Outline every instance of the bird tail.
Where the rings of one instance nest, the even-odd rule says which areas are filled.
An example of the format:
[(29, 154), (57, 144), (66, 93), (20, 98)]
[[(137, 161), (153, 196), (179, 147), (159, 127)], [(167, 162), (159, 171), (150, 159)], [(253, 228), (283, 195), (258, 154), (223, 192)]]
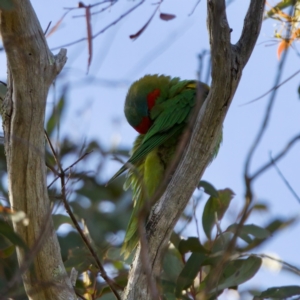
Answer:
[(124, 172), (125, 172), (128, 167), (127, 166), (128, 163), (125, 163), (125, 165), (121, 167), (117, 173), (107, 182), (105, 186), (109, 185), (109, 184)]
[(142, 209), (143, 201), (140, 201), (143, 199), (135, 199), (135, 204), (128, 224), (127, 227), (125, 236), (121, 251), (121, 254), (124, 255), (125, 260), (132, 252), (133, 252), (137, 245), (139, 241), (138, 227), (139, 217), (140, 210)]

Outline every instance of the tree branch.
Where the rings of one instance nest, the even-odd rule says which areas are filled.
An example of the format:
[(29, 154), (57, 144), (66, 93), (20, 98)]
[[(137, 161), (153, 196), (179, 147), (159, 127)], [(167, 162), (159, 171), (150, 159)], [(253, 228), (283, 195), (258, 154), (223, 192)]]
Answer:
[[(260, 30), (262, 19), (262, 9), (256, 12), (257, 16), (251, 19), (252, 14), (257, 7), (263, 7), (265, 0), (252, 0), (245, 21), (243, 33), (239, 43), (242, 44), (247, 41), (247, 51), (240, 49), (239, 45), (230, 45), (230, 30), (227, 20), (224, 0), (208, 0), (208, 27), (212, 57), (212, 83), (210, 92), (197, 117), (192, 135), (182, 159), (165, 192), (154, 209), (152, 218), (147, 225), (147, 230), (150, 266), (153, 278), (159, 278), (163, 253), (175, 225), (191, 196), (201, 177), (210, 161), (219, 136), (222, 129), (222, 125), (241, 77), (242, 71), (251, 54)], [(124, 299), (139, 299), (152, 300), (142, 262), (140, 247), (138, 247), (133, 263), (125, 293)]]
[[(14, 229), (25, 241), (30, 248), (34, 247), (42, 233), (43, 223), (48, 222), (48, 232), (43, 240), (40, 251), (34, 256), (33, 268), (28, 269), (22, 276), (25, 288), (29, 299), (77, 299), (66, 272), (62, 261), (58, 242), (50, 215), (51, 211), (46, 182), (44, 127), (45, 104), (49, 87), (66, 62), (66, 50), (61, 50), (57, 56), (53, 56), (48, 47), (38, 20), (29, 0), (12, 0), (14, 7), (12, 11), (1, 11), (1, 33), (8, 62), (8, 92), (2, 105), (2, 114), (4, 126), (9, 185), (9, 195), (11, 206), (16, 210), (20, 210), (25, 212), (30, 221), (27, 227), (20, 223), (14, 223)], [(24, 252), (18, 248), (17, 252), (19, 264), (23, 265), (25, 258)]]
[(236, 45), (239, 49), (240, 57), (243, 61), (242, 62), (244, 66), (247, 63), (249, 58), (256, 43), (259, 34), (261, 29), (261, 17), (263, 14), (264, 6), (265, 2), (258, 0), (252, 0), (249, 7), (247, 14), (245, 18), (242, 33), (240, 38)]

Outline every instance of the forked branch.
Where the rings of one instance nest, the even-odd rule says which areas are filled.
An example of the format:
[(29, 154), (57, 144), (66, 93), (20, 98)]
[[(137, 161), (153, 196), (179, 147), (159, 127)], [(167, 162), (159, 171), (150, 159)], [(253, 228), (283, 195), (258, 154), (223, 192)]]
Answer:
[[(174, 227), (184, 209), (208, 164), (218, 139), (224, 119), (227, 113), (236, 90), (244, 68), (252, 52), (260, 31), (265, 0), (251, 0), (240, 40), (235, 46), (230, 43), (230, 35), (231, 29), (228, 24), (226, 13), (225, 0), (208, 0), (208, 27), (212, 58), (212, 81), (210, 93), (199, 111), (194, 127), (190, 141), (187, 145), (186, 150), (164, 194), (160, 199), (151, 219), (151, 223), (147, 223), (148, 251), (149, 262), (153, 279), (159, 278), (164, 248), (167, 244)], [(147, 284), (149, 281), (144, 271), (141, 249), (138, 248), (130, 273), (124, 299), (135, 299), (152, 300), (151, 292)]]

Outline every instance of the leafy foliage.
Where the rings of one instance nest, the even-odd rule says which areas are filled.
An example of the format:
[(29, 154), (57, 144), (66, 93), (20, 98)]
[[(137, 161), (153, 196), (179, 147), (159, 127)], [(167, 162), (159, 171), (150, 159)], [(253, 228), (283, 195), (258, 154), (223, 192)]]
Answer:
[(230, 189), (227, 189), (218, 191), (218, 196), (216, 197), (211, 196), (208, 200), (205, 206), (203, 214), (202, 222), (203, 228), (205, 233), (209, 240), (211, 237), (211, 232), (214, 227), (216, 223), (216, 220), (221, 220), (224, 214), (228, 208), (231, 200), (234, 194)]
[[(126, 284), (128, 273), (128, 264), (132, 258), (126, 261), (120, 256), (120, 247), (122, 243), (122, 237), (128, 221), (131, 210), (131, 196), (129, 192), (124, 192), (123, 185), (124, 178), (119, 178), (107, 186), (97, 175), (101, 173), (107, 154), (97, 141), (92, 141), (83, 146), (75, 144), (65, 136), (60, 143), (58, 156), (62, 165), (73, 164), (84, 153), (92, 150), (93, 152), (71, 167), (64, 169), (69, 179), (66, 186), (67, 194), (67, 199), (75, 217), (84, 230), (86, 236), (95, 250), (96, 254), (101, 260), (105, 268), (113, 270), (111, 275), (115, 283), (124, 288)], [(164, 259), (163, 270), (161, 277), (161, 284), (163, 291), (163, 299), (194, 299), (206, 289), (208, 280), (216, 275), (214, 271), (221, 259), (238, 228), (238, 224), (234, 223), (222, 229), (221, 223), (234, 195), (233, 191), (229, 189), (218, 190), (209, 182), (201, 181), (199, 185), (209, 197), (204, 208), (202, 219), (202, 225), (207, 238), (201, 241), (199, 237), (190, 237), (183, 239), (174, 231), (171, 240), (173, 247), (169, 247)], [(94, 256), (88, 250), (71, 219), (63, 209), (61, 187), (53, 170), (59, 171), (49, 147), (47, 146), (46, 158), (48, 167), (49, 193), (54, 206), (53, 213), (53, 222), (58, 234), (62, 254), (66, 269), (69, 273), (74, 267), (79, 273), (75, 288), (78, 293), (88, 299), (115, 299), (107, 284), (99, 275)], [(224, 289), (235, 287), (247, 281), (256, 274), (261, 264), (261, 258), (251, 254), (243, 255), (244, 251), (249, 251), (267, 240), (274, 233), (294, 223), (295, 219), (283, 220), (271, 220), (265, 228), (252, 224), (244, 224), (238, 231), (238, 235), (247, 245), (236, 249), (236, 255), (224, 264), (224, 270), (216, 285), (209, 291), (213, 297), (220, 294)], [(22, 213), (10, 209), (6, 199), (0, 208), (0, 294), (16, 297), (13, 299), (25, 299), (25, 294), (18, 282), (11, 283), (15, 275), (19, 272), (16, 259), (15, 248), (19, 246), (25, 249), (30, 257), (31, 253), (22, 240), (13, 230), (9, 220), (18, 217), (20, 222), (28, 221)], [(66, 100), (63, 95), (57, 103), (47, 121), (46, 128), (49, 136), (54, 140), (60, 119), (64, 112), (66, 105)], [(274, 295), (289, 295), (297, 291), (297, 287), (287, 287), (274, 290), (270, 289), (262, 293), (256, 297), (268, 297)], [(6, 177), (4, 151), (2, 146), (0, 152), (1, 179)], [(7, 199), (7, 189), (0, 179), (0, 190), (4, 198)], [(269, 209), (262, 204), (258, 204), (252, 209), (265, 210)], [(120, 150), (119, 154), (123, 155), (128, 151)]]
[[(196, 299), (205, 289), (213, 300), (224, 290), (230, 288), (236, 289), (255, 275), (261, 266), (262, 260), (256, 253), (250, 253), (276, 233), (293, 224), (297, 218), (282, 219), (278, 218), (269, 220), (264, 227), (253, 224), (239, 224), (238, 219), (226, 227), (222, 224), (234, 194), (230, 188), (218, 190), (209, 182), (201, 181), (197, 186), (210, 196), (205, 205), (202, 217), (202, 225), (205, 236), (193, 236), (183, 239), (178, 232), (174, 232), (165, 256), (160, 282), (163, 299)], [(89, 242), (95, 250), (95, 255), (100, 258), (106, 270), (110, 270), (109, 275), (120, 288), (127, 284), (128, 268), (132, 258), (126, 261), (119, 255), (122, 239), (131, 211), (131, 194), (123, 190), (123, 178), (119, 178), (108, 186), (99, 178), (108, 154), (98, 141), (90, 141), (84, 145), (78, 145), (67, 137), (55, 142), (56, 133), (59, 128), (59, 124), (66, 107), (66, 99), (64, 93), (55, 106), (45, 126), (49, 137), (59, 150), (57, 156), (61, 164), (65, 166), (72, 165), (65, 169), (68, 179), (66, 184), (67, 198), (73, 213)], [(100, 277), (95, 257), (87, 248), (70, 216), (66, 214), (62, 201), (62, 188), (58, 179), (59, 168), (48, 145), (46, 151), (46, 161), (48, 168), (49, 193), (53, 206), (53, 222), (58, 234), (61, 251), (66, 269), (69, 273), (74, 267), (79, 273), (75, 286), (76, 292), (86, 299), (115, 299), (108, 286), (107, 282)], [(4, 149), (0, 145), (0, 191), (1, 195), (0, 216), (0, 297), (11, 298), (18, 300), (27, 299), (19, 280), (21, 271), (18, 266), (16, 256), (16, 246), (27, 253), (29, 259), (35, 254), (14, 231), (11, 222), (12, 220), (25, 223), (30, 221), (25, 214), (9, 206), (6, 183), (6, 167)], [(266, 18), (273, 18), (292, 25), (290, 31), (285, 28), (274, 34), (279, 40), (278, 57), (300, 37), (299, 20), (299, 1), (283, 0), (266, 12)], [(256, 294), (255, 299), (281, 299), (300, 295), (300, 286), (284, 286), (270, 288)], [(85, 10), (88, 50), (88, 68), (92, 59), (92, 42), (91, 7), (79, 2), (78, 8)], [(135, 40), (143, 33), (159, 10), (159, 4), (155, 4), (155, 10), (143, 27), (130, 37)], [(13, 9), (13, 2), (9, 0), (0, 0), (0, 9), (4, 10)], [(230, 251), (228, 260), (222, 261), (235, 237), (239, 237), (237, 246)], [(177, 17), (172, 14), (159, 12), (159, 18), (164, 21), (169, 21)], [(252, 210), (268, 211), (268, 207), (259, 203), (252, 207)], [(283, 9), (290, 8), (295, 4), (293, 14), (285, 13)], [(53, 33), (61, 23), (63, 16), (48, 34)], [(216, 284), (208, 289), (210, 280), (217, 278)], [(221, 274), (215, 272), (222, 263), (223, 267)], [(129, 151), (119, 150), (115, 153), (123, 155)], [(83, 158), (83, 153), (94, 152)], [(4, 97), (1, 89), (0, 98)], [(111, 5), (118, 1), (111, 1)]]
[(255, 300), (264, 299), (270, 299), (268, 298), (277, 299), (285, 299), (289, 297), (298, 296), (300, 296), (300, 286), (283, 286), (281, 287), (276, 287), (270, 288), (265, 291), (264, 291), (258, 295), (254, 298)]
[(265, 19), (272, 18), (278, 21), (280, 25), (280, 29), (275, 31), (275, 38), (279, 39), (279, 44), (277, 50), (277, 55), (279, 59), (282, 53), (292, 46), (293, 43), (299, 40), (300, 34), (299, 22), (300, 14), (300, 1), (290, 0), (283, 0), (278, 2), (275, 6), (270, 8), (265, 15)]

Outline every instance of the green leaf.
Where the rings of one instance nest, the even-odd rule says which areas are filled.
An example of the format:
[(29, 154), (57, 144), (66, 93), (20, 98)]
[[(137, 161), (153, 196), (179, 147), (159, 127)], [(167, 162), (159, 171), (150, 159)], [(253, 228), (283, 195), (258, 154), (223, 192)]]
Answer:
[(170, 240), (173, 245), (174, 245), (174, 247), (178, 249), (179, 245), (181, 241), (180, 235), (178, 234), (174, 231), (173, 231), (171, 235), (171, 236)]
[(242, 231), (246, 233), (250, 234), (259, 239), (264, 239), (270, 236), (272, 234), (266, 229), (261, 227), (254, 224), (248, 224), (250, 225), (245, 225), (242, 227)]
[[(246, 259), (239, 259), (231, 261), (227, 264), (221, 276), (217, 287), (211, 290), (210, 293), (215, 293), (231, 287), (237, 286), (249, 280), (256, 274), (260, 267), (262, 262), (262, 259), (254, 256), (250, 256)], [(201, 286), (201, 290), (204, 287), (208, 277), (211, 276), (215, 276), (212, 271), (207, 277)]]
[(172, 281), (172, 282), (176, 282), (176, 280), (182, 270), (184, 266), (178, 250), (173, 248), (174, 249), (169, 249), (165, 255), (163, 262), (163, 278), (165, 278)]
[(14, 7), (12, 0), (0, 0), (0, 9), (3, 10), (12, 10)]
[(175, 286), (176, 288), (175, 282), (170, 281), (162, 278), (160, 282), (160, 285), (162, 289), (162, 292), (164, 296), (163, 300), (164, 299), (168, 299), (169, 295), (175, 295)]
[(212, 253), (216, 253), (222, 251), (224, 251), (227, 247), (233, 235), (231, 232), (224, 232), (220, 234), (214, 242), (213, 245), (212, 249)]
[(112, 261), (116, 261), (123, 260), (123, 256), (121, 254), (121, 250), (120, 248), (112, 247), (113, 248), (109, 248), (106, 252), (106, 258)]
[(268, 211), (268, 206), (266, 204), (262, 203), (258, 203), (254, 205), (252, 209), (252, 210), (261, 211)]
[(172, 293), (168, 292), (170, 293), (166, 293), (162, 296), (164, 296), (163, 299), (166, 300), (177, 300), (176, 296)]
[[(248, 224), (250, 225), (244, 225), (242, 226), (238, 235), (239, 237), (245, 241), (250, 244), (253, 240), (249, 235), (249, 234), (253, 236), (258, 239), (265, 239), (271, 235), (270, 231), (269, 231), (266, 229), (253, 224)], [(236, 232), (238, 225), (239, 224), (233, 224), (229, 226), (226, 231), (228, 231), (234, 233)]]
[(48, 120), (46, 128), (48, 134), (50, 137), (55, 128), (58, 124), (61, 118), (62, 113), (65, 107), (65, 98), (64, 93), (54, 108), (52, 113)]
[(68, 259), (64, 262), (65, 267), (68, 271), (72, 269), (73, 266), (79, 273), (86, 271), (90, 269), (92, 264), (95, 264), (94, 258), (92, 257), (86, 248), (77, 248), (75, 249), (70, 249), (69, 251), (69, 255)]
[(217, 197), (219, 196), (218, 192), (213, 185), (206, 181), (201, 180), (198, 185), (198, 189), (203, 188), (205, 193), (213, 197)]
[(19, 235), (15, 233), (12, 227), (4, 221), (0, 219), (0, 234), (1, 234), (7, 238), (11, 243), (22, 248), (26, 250), (28, 250), (28, 248), (24, 241), (23, 240)]
[[(265, 227), (265, 229), (272, 235), (276, 232), (285, 228), (295, 223), (298, 219), (297, 217), (293, 217), (291, 218), (286, 220), (276, 219), (269, 223), (270, 224)], [(248, 245), (247, 246), (240, 249), (241, 252), (245, 252), (251, 250), (256, 247), (262, 244), (266, 239), (260, 239), (256, 238)]]
[(237, 286), (247, 281), (253, 277), (256, 274), (260, 267), (262, 263), (262, 259), (254, 256), (251, 256), (244, 260), (242, 259), (236, 260), (229, 262), (224, 271), (223, 276), (217, 288), (217, 290), (222, 290), (230, 287)]
[(218, 220), (221, 220), (224, 214), (228, 208), (231, 200), (233, 198), (234, 194), (232, 190), (228, 189), (223, 189), (225, 190), (219, 190), (218, 193), (218, 197), (213, 197), (211, 196), (208, 200), (204, 208), (202, 219), (203, 228), (205, 233), (209, 240), (210, 238), (211, 240), (211, 232), (214, 226), (216, 221), (215, 216), (217, 215)]
[(184, 267), (178, 277), (176, 285), (176, 296), (180, 298), (182, 291), (192, 285), (193, 282), (195, 278), (199, 272), (203, 262), (205, 261), (206, 257), (207, 256), (202, 253), (192, 253), (192, 254), (186, 263)]
[(285, 299), (289, 297), (295, 296), (299, 296), (300, 294), (300, 286), (283, 286), (279, 287), (274, 287), (270, 288), (265, 291), (264, 291), (259, 295), (254, 298), (256, 299), (264, 299), (268, 298)]
[(205, 254), (209, 252), (204, 246), (202, 246), (198, 238), (196, 237), (190, 237), (186, 240), (181, 240), (179, 244), (178, 249), (181, 254), (186, 254), (184, 253), (190, 252), (205, 253)]

